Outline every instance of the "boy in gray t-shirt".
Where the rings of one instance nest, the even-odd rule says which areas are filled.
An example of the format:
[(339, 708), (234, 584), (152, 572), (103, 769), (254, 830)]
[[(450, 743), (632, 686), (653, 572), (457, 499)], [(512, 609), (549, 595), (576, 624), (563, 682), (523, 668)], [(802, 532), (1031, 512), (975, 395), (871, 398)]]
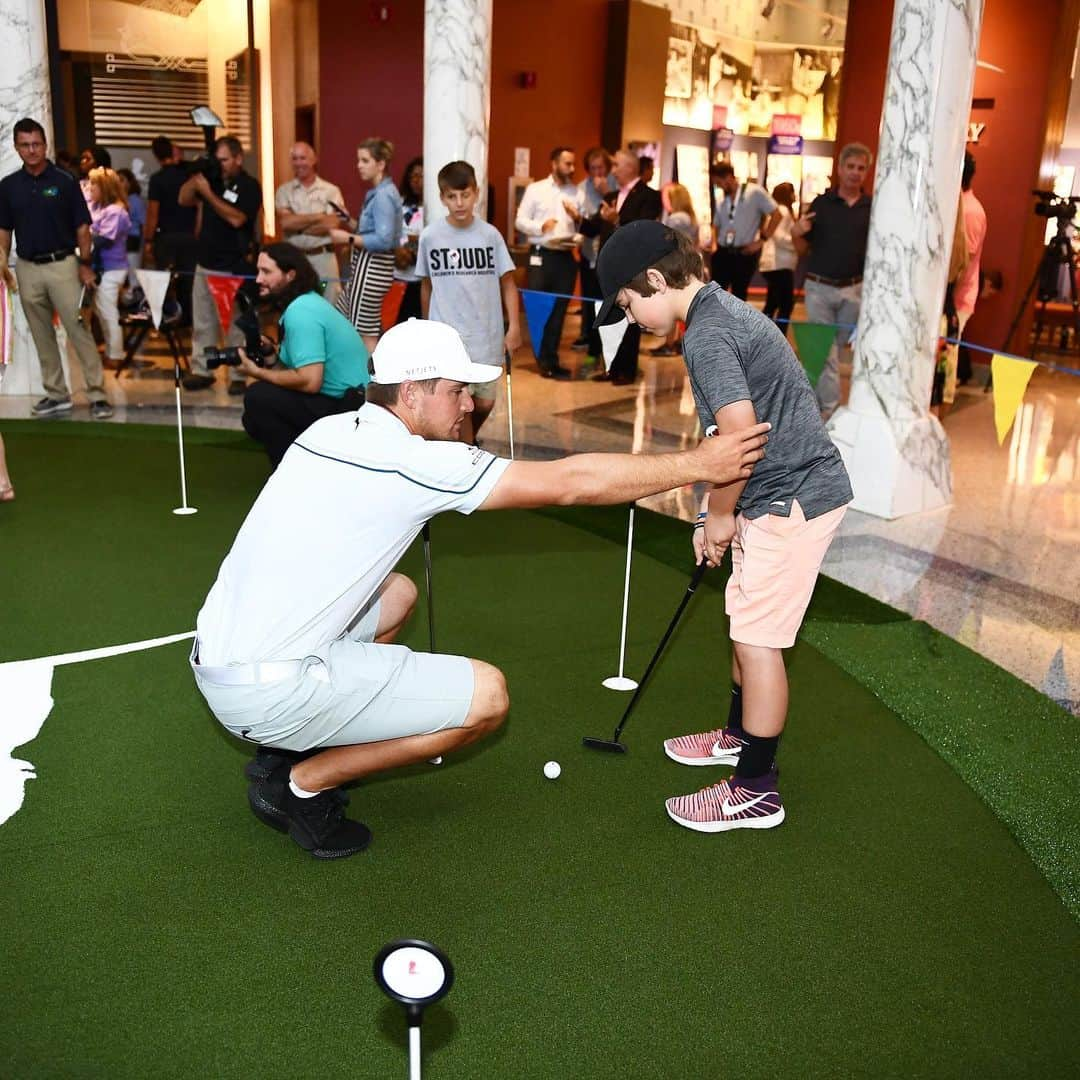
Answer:
[(821, 420), (813, 389), (785, 338), (766, 316), (712, 284), (704, 284), (700, 256), (683, 235), (652, 221), (640, 221), (620, 228), (600, 253), (597, 270), (605, 300), (597, 319), (602, 324), (616, 305), (650, 333), (665, 336), (679, 319), (687, 324), (682, 350), (705, 435), (722, 434), (758, 421), (771, 422), (768, 451), (748, 479), (717, 487), (706, 495), (692, 533), (695, 558), (716, 566), (730, 545), (733, 567), (725, 598), (732, 642), (732, 702), (724, 728), (665, 740), (665, 753), (686, 765), (735, 765), (735, 776), (696, 793), (667, 800), (667, 813), (678, 823), (697, 831), (716, 832), (739, 828), (771, 828), (783, 822), (785, 812), (778, 788), (775, 754), (786, 721), (788, 686), (782, 650), (794, 644), (825, 554), (852, 497), (847, 471)]
[[(514, 265), (503, 238), (494, 227), (474, 216), (479, 193), (474, 170), (466, 161), (455, 161), (443, 167), (438, 174), (440, 198), (449, 215), (427, 226), (420, 235), (416, 271), (421, 280), (421, 306), (424, 317), (449, 324), (457, 330), (473, 363), (501, 366), (506, 350), (511, 352), (521, 344), (518, 294), (513, 279)], [(474, 402), (471, 433), (463, 429), (462, 440), (472, 442), (494, 406), (500, 381), (469, 386)], [(506, 310), (506, 331), (503, 324), (503, 305)]]

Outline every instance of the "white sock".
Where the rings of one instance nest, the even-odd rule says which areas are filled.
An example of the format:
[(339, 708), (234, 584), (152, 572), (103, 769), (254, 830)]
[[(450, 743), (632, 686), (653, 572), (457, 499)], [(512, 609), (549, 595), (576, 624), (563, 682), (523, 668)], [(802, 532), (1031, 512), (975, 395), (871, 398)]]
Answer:
[(298, 786), (292, 779), (290, 774), (289, 787), (292, 793), (297, 797), (301, 799), (308, 799), (316, 797), (321, 792), (314, 792), (308, 791)]

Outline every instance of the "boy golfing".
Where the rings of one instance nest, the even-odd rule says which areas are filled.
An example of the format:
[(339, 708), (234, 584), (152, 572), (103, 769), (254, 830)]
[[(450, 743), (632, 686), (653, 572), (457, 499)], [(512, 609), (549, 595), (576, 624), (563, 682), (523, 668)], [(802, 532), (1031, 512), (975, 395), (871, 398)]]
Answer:
[(665, 740), (665, 754), (682, 765), (734, 765), (734, 776), (695, 793), (666, 800), (668, 816), (687, 828), (706, 832), (775, 827), (785, 819), (774, 757), (787, 715), (788, 686), (782, 650), (794, 644), (828, 547), (853, 496), (847, 472), (823, 425), (814, 393), (786, 339), (769, 319), (715, 284), (704, 283), (701, 257), (682, 234), (653, 221), (639, 221), (619, 229), (601, 251), (597, 269), (604, 300), (597, 320), (602, 324), (618, 306), (632, 324), (664, 338), (679, 319), (687, 325), (682, 349), (700, 419), (707, 436), (724, 435), (763, 420), (771, 423), (769, 454), (748, 477), (713, 487), (704, 498), (693, 531), (694, 559), (716, 566), (730, 546), (733, 571), (724, 596), (732, 643), (732, 693), (727, 723), (721, 728)]

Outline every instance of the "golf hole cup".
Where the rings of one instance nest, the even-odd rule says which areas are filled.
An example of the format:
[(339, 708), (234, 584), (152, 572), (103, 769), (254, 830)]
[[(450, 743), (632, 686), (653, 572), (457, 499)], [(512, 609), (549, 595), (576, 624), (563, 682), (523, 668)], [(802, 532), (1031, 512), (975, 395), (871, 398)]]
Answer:
[(454, 970), (449, 958), (431, 943), (416, 939), (403, 939), (386, 944), (374, 958), (373, 972), (377, 985), (387, 996), (405, 1007), (409, 1033), (410, 1078), (419, 1078), (421, 1069), (420, 1028), (425, 1007), (439, 1000), (449, 992), (454, 980)]
[(374, 964), (374, 976), (381, 990), (388, 996), (406, 1007), (412, 1025), (414, 1012), (419, 1023), (419, 1013), (425, 1006), (443, 998), (453, 984), (453, 968), (448, 958), (434, 945), (417, 939), (405, 939), (389, 943), (377, 954)]

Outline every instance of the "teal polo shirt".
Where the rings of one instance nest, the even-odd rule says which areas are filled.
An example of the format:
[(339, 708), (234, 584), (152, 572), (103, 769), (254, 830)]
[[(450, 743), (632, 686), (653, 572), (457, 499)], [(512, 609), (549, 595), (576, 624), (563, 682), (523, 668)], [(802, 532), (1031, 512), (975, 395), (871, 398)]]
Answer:
[(302, 295), (288, 305), (281, 318), (283, 334), (279, 352), (279, 361), (293, 370), (319, 361), (324, 364), (323, 382), (320, 393), (340, 400), (348, 389), (367, 385), (369, 378), (368, 362), (369, 354), (359, 334), (346, 317), (314, 291)]

